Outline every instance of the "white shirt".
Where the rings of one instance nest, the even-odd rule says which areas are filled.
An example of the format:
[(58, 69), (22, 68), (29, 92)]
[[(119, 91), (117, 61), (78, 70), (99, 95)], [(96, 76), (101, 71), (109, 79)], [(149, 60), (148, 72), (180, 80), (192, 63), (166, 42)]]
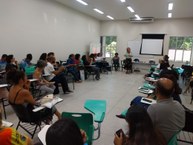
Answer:
[(55, 70), (53, 65), (49, 62), (47, 62), (47, 65), (44, 69), (44, 70), (45, 75), (49, 75), (45, 78), (49, 81), (52, 80), (55, 76), (55, 74), (53, 73)]

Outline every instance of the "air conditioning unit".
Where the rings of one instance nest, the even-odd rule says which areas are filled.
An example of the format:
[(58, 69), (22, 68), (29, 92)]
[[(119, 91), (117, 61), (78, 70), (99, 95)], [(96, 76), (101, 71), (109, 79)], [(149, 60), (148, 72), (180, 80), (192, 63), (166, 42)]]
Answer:
[(154, 22), (154, 18), (152, 17), (142, 17), (139, 19), (135, 17), (131, 17), (130, 19), (129, 17), (129, 21), (132, 23), (143, 23)]

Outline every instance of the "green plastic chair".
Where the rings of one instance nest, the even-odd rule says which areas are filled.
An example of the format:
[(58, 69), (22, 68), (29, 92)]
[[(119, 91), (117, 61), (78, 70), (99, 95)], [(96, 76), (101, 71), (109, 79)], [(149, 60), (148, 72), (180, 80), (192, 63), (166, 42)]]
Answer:
[(63, 112), (62, 114), (62, 118), (69, 118), (75, 121), (79, 127), (81, 129), (85, 131), (87, 135), (87, 139), (86, 143), (89, 145), (92, 145), (93, 136), (94, 132), (93, 117), (94, 116), (90, 113), (79, 113), (67, 112)]
[(84, 103), (84, 108), (93, 113), (94, 117), (94, 122), (98, 123), (98, 124), (97, 128), (94, 129), (98, 131), (98, 136), (93, 140), (97, 140), (100, 136), (100, 132), (101, 124), (103, 121), (105, 117), (106, 109), (106, 101), (104, 100), (86, 100), (85, 105)]
[(27, 76), (32, 76), (35, 70), (35, 66), (28, 66), (30, 67), (25, 67), (25, 72)]
[(124, 110), (121, 114), (122, 115), (125, 117), (126, 117), (126, 112), (127, 114), (128, 109)]
[(151, 89), (155, 89), (155, 86), (152, 85), (148, 83), (144, 83), (143, 86), (143, 88)]
[(177, 133), (173, 135), (173, 137), (169, 140), (168, 145), (178, 145), (177, 140), (177, 136), (179, 132), (177, 132)]

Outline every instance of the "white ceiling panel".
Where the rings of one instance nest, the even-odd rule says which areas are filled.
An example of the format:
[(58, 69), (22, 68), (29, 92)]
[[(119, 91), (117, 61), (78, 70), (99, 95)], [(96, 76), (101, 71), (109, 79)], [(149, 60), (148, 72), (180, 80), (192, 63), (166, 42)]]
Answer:
[[(120, 0), (84, 0), (84, 1), (89, 4), (86, 6), (82, 5), (75, 0), (55, 0), (65, 5), (66, 6), (74, 9), (81, 12), (96, 18), (96, 19), (103, 20), (109, 20), (106, 16), (106, 15), (110, 15), (111, 16), (117, 20), (128, 20), (130, 16), (131, 17), (134, 17), (134, 14), (138, 14), (141, 17), (153, 17), (156, 19), (162, 19), (167, 18), (168, 10), (168, 4), (169, 2), (173, 2), (174, 4), (172, 12), (172, 18), (193, 18), (193, 0), (126, 0), (126, 2), (121, 4)], [(104, 12), (104, 14), (102, 15), (97, 13), (92, 9), (96, 8)], [(127, 10), (127, 6), (131, 6), (135, 11), (135, 13), (130, 13), (128, 9)]]

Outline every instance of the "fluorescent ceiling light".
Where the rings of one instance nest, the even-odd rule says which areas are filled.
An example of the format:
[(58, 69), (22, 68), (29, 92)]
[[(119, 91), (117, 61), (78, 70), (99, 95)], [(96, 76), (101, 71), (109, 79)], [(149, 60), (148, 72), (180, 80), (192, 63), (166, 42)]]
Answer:
[(135, 14), (135, 17), (139, 20), (140, 20), (142, 19), (138, 16), (140, 15)]
[(120, 0), (122, 3), (127, 1), (125, 0)]
[(168, 10), (172, 10), (173, 8), (173, 3), (169, 3), (168, 6)]
[(84, 5), (89, 5), (87, 3), (81, 0), (75, 0), (78, 2)]
[(128, 6), (127, 8), (131, 11), (129, 12), (133, 12), (131, 13), (135, 12), (132, 7)]
[(104, 12), (100, 11), (100, 10), (95, 8), (94, 10), (99, 13), (102, 14), (104, 14)]
[(171, 18), (172, 17), (172, 13), (168, 13), (168, 18)]
[(114, 18), (108, 15), (107, 16), (108, 18), (112, 20), (114, 20)]

